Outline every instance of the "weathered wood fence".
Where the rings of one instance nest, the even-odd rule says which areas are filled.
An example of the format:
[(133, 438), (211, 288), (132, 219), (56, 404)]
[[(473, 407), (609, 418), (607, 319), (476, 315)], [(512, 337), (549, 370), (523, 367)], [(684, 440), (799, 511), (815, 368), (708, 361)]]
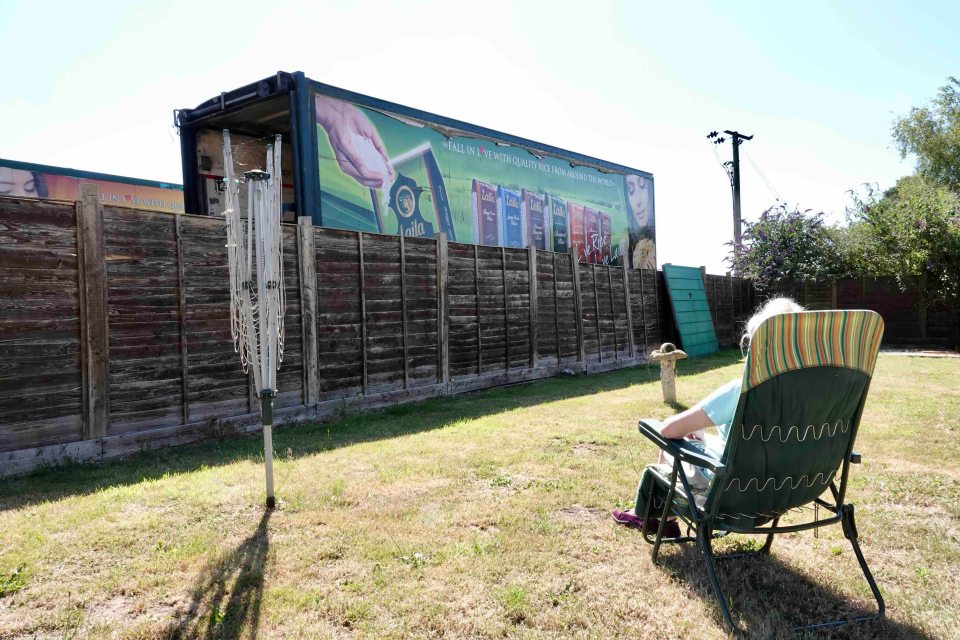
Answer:
[(894, 278), (855, 277), (838, 279), (823, 279), (818, 281), (783, 283), (768, 295), (788, 295), (810, 309), (870, 309), (880, 313), (884, 320), (885, 326), (883, 344), (888, 345), (927, 345), (936, 344), (952, 348), (960, 348), (960, 322), (957, 308), (940, 305), (923, 306), (915, 293), (901, 291)]
[[(242, 373), (230, 334), (227, 260), (221, 219), (104, 207), (90, 189), (75, 203), (0, 198), (0, 476), (67, 459), (94, 460), (196, 439), (228, 430), (257, 430), (259, 414), (251, 376)], [(373, 407), (551, 376), (568, 369), (578, 372), (602, 371), (638, 364), (664, 340), (677, 340), (660, 272), (575, 263), (568, 254), (452, 243), (443, 238), (421, 239), (314, 228), (305, 217), (300, 224), (283, 226), (287, 310), (284, 362), (278, 374), (277, 418), (284, 421), (319, 419), (348, 407)], [(810, 308), (873, 308), (885, 316), (887, 344), (919, 339), (918, 321), (927, 321), (930, 341), (957, 340), (957, 311), (932, 309), (920, 316), (915, 301), (886, 280), (860, 279), (801, 284), (782, 290)], [(735, 345), (760, 298), (746, 279), (704, 274), (705, 290), (720, 344)]]
[[(0, 198), (0, 476), (67, 459), (94, 460), (196, 439), (212, 431), (257, 429), (258, 405), (250, 377), (242, 372), (230, 335), (228, 276), (222, 220), (102, 206), (91, 189), (76, 204)], [(659, 344), (665, 306), (657, 272), (576, 263), (566, 254), (448, 243), (444, 238), (421, 239), (314, 228), (305, 217), (299, 225), (284, 225), (283, 234), (287, 304), (284, 361), (278, 375), (277, 417), (281, 420), (316, 420), (348, 406), (372, 407), (555, 375), (565, 369), (594, 372), (634, 365)]]

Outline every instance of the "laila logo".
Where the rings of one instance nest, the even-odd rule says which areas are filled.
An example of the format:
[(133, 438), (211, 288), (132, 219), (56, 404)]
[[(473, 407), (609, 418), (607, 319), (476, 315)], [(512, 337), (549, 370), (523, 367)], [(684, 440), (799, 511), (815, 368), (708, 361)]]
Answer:
[(492, 203), (495, 202), (495, 195), (493, 192), (484, 190), (481, 197), (483, 201)]
[(409, 225), (405, 225), (402, 231), (402, 235), (409, 237), (422, 237), (425, 235), (425, 231), (423, 223), (417, 220), (413, 220)]

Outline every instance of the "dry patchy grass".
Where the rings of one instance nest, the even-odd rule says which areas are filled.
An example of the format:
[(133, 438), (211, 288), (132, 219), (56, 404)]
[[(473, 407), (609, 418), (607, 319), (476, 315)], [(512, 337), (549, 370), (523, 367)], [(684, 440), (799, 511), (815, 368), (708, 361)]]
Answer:
[[(99, 466), (56, 469), (6, 482), (0, 492), (0, 638), (124, 638), (559, 637), (726, 638), (702, 564), (694, 548), (667, 548), (662, 566), (653, 567), (641, 535), (611, 523), (609, 509), (631, 504), (638, 474), (656, 452), (634, 430), (639, 416), (665, 417), (674, 410), (661, 402), (656, 370), (643, 367), (604, 375), (555, 380), (401, 407), (375, 415), (345, 416), (335, 423), (281, 428), (276, 435), (279, 509), (267, 515), (262, 511), (262, 466), (256, 437), (204, 443)], [(854, 469), (851, 490), (866, 555), (888, 602), (888, 621), (832, 632), (837, 637), (955, 637), (960, 624), (960, 486), (958, 361), (881, 356), (858, 443), (866, 462)], [(870, 611), (871, 597), (839, 528), (780, 536), (769, 559), (725, 561), (719, 570), (736, 615), (750, 637), (778, 637), (805, 620)], [(680, 401), (690, 404), (742, 370), (737, 353), (681, 363)], [(720, 549), (743, 548), (748, 538), (722, 540)]]

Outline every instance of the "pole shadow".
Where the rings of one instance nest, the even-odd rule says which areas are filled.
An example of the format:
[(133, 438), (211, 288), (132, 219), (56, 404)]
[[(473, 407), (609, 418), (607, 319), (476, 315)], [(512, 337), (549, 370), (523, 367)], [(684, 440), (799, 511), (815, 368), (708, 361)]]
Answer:
[(189, 606), (170, 627), (169, 637), (173, 640), (212, 640), (240, 638), (255, 640), (259, 632), (260, 614), (264, 588), (264, 575), (269, 546), (269, 520), (273, 511), (266, 509), (255, 531), (230, 552), (218, 554), (200, 573), (193, 587)]

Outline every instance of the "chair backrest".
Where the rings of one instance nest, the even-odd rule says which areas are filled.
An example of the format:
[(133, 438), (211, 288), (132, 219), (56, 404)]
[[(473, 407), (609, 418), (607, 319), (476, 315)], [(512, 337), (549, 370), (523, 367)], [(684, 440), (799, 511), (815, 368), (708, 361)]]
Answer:
[(724, 458), (728, 470), (711, 486), (705, 507), (733, 526), (753, 527), (814, 500), (837, 479), (842, 500), (849, 460), (883, 332), (883, 321), (875, 311), (850, 311), (816, 311), (777, 315), (764, 321), (752, 337), (735, 417), (729, 429)]

